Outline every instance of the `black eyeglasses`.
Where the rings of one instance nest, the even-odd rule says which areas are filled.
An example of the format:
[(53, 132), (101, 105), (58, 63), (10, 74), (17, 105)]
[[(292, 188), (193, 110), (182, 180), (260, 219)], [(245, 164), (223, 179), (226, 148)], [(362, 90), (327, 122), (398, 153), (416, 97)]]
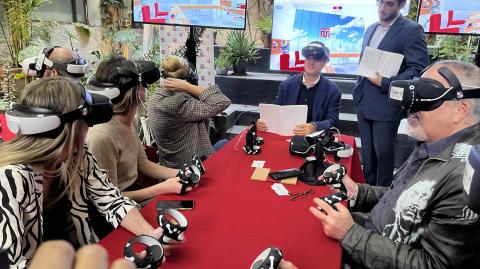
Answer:
[(313, 188), (311, 188), (308, 190), (303, 192), (297, 193), (289, 193), (289, 194), (291, 197), (290, 201), (294, 201), (302, 199), (310, 195), (316, 194), (315, 193), (313, 190)]

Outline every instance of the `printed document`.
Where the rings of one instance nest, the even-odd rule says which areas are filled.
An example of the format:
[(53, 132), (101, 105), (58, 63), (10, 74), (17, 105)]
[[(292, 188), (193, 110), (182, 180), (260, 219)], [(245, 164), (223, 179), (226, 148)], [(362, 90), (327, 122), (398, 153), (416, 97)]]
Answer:
[(383, 77), (389, 78), (398, 74), (400, 67), (404, 57), (402, 54), (395, 53), (384, 51), (370, 47), (366, 47), (363, 53), (359, 66), (357, 75), (367, 77), (374, 77), (376, 71), (380, 73)]
[(264, 120), (268, 128), (268, 132), (276, 133), (280, 135), (287, 136), (293, 135), (293, 128), (298, 124), (306, 123), (308, 108), (306, 105), (287, 105), (283, 106), (271, 104), (259, 104), (260, 114), (260, 118)]

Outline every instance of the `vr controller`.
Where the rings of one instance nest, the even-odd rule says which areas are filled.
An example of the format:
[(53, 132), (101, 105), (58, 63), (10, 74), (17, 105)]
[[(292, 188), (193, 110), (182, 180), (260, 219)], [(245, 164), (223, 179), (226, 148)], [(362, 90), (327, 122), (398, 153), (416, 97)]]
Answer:
[(250, 267), (250, 269), (275, 269), (279, 268), (280, 261), (282, 260), (283, 255), (282, 251), (278, 248), (272, 246), (266, 249), (262, 252), (259, 255), (254, 261)]
[[(145, 235), (141, 235), (130, 239), (124, 248), (124, 255), (125, 259), (129, 260), (135, 263), (137, 268), (158, 268), (162, 263), (164, 259), (164, 248), (158, 240), (153, 237)], [(135, 254), (135, 251), (133, 247), (136, 244), (142, 244), (147, 246), (146, 250), (146, 256), (143, 258), (141, 258)]]
[(182, 186), (180, 194), (183, 195), (185, 194), (188, 187), (195, 187), (199, 184), (201, 176), (206, 172), (204, 165), (199, 156), (195, 155), (192, 159), (193, 164), (187, 165), (189, 164), (183, 164), (179, 171), (177, 175), (180, 179)]
[(249, 155), (255, 155), (260, 153), (261, 149), (260, 145), (264, 144), (264, 139), (261, 137), (257, 137), (257, 133), (256, 124), (252, 123), (249, 128), (249, 129), (246, 134), (246, 143), (243, 147), (244, 152)]

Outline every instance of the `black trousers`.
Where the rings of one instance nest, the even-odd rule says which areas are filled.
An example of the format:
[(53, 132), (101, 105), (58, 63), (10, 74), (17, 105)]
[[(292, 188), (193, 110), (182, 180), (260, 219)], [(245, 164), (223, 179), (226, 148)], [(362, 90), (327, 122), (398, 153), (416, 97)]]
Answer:
[(363, 168), (366, 180), (368, 184), (378, 186), (388, 186), (391, 184), (393, 176), (395, 156), (395, 144), (398, 128), (400, 121), (377, 121), (366, 119), (361, 113), (357, 113), (361, 140), (361, 150), (363, 161)]

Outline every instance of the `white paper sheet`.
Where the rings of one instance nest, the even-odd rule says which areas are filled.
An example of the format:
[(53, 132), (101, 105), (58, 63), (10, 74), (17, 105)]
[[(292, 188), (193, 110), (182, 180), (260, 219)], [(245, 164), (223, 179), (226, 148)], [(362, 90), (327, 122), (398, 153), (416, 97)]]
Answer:
[(383, 77), (391, 77), (397, 75), (404, 57), (402, 54), (395, 53), (384, 51), (370, 47), (366, 47), (363, 53), (359, 66), (357, 74), (360, 76), (369, 77), (374, 77), (376, 71), (380, 73)]
[(293, 135), (293, 129), (297, 123), (298, 124), (306, 123), (308, 108), (306, 105), (288, 105), (282, 106), (270, 104), (259, 104), (260, 114), (260, 118), (264, 120), (268, 128), (268, 132), (276, 133), (280, 135), (289, 136)]

